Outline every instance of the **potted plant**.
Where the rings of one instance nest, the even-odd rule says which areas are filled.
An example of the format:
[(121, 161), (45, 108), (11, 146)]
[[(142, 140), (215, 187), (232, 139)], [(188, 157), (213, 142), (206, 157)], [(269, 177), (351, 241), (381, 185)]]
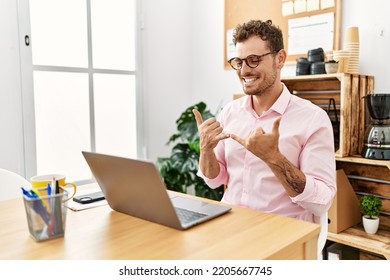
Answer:
[(215, 116), (208, 110), (206, 110), (206, 105), (203, 101), (187, 108), (176, 121), (177, 127), (177, 132), (170, 137), (167, 145), (177, 142), (172, 148), (171, 156), (167, 157), (159, 157), (157, 160), (157, 166), (167, 188), (170, 190), (186, 193), (189, 187), (194, 187), (195, 195), (220, 201), (224, 190), (222, 185), (216, 189), (212, 189), (208, 187), (204, 180), (197, 175), (200, 152), (198, 131), (195, 118), (192, 111), (195, 108), (201, 113), (204, 120)]
[(333, 59), (326, 61), (325, 64), (325, 69), (327, 74), (337, 73), (338, 71), (338, 66), (339, 68), (338, 62)]
[(382, 202), (378, 197), (371, 194), (368, 194), (363, 196), (360, 201), (360, 210), (363, 215), (362, 220), (365, 231), (369, 234), (374, 234), (377, 232), (379, 225), (379, 219), (378, 214), (379, 216), (382, 206)]

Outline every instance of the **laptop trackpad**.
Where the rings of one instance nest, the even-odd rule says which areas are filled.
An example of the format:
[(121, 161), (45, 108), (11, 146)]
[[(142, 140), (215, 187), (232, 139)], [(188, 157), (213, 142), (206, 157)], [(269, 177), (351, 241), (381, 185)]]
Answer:
[(174, 207), (184, 208), (185, 209), (205, 214), (214, 214), (219, 213), (221, 212), (221, 208), (225, 208), (223, 206), (194, 199), (187, 198), (179, 196), (174, 196), (176, 197), (171, 197), (171, 201), (172, 201)]

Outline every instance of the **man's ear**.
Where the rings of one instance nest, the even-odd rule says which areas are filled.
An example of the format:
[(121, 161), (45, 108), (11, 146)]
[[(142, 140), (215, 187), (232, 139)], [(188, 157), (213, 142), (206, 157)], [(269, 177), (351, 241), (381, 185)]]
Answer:
[(279, 51), (276, 56), (276, 60), (280, 69), (283, 67), (285, 62), (286, 62), (287, 54), (285, 50), (283, 49)]

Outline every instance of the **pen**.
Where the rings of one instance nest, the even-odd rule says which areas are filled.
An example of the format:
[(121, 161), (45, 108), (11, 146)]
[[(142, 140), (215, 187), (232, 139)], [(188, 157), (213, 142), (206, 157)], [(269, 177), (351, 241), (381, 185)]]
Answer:
[(32, 190), (28, 191), (22, 187), (21, 187), (23, 194), (29, 199), (33, 199), (27, 203), (32, 203), (33, 207), (33, 210), (40, 215), (44, 222), (47, 224), (50, 222), (50, 216), (43, 204), (42, 201), (43, 200), (38, 200), (38, 195)]
[(33, 198), (37, 198), (40, 196), (37, 194), (38, 193), (33, 190), (30, 190), (31, 197)]
[(35, 212), (39, 214), (45, 223), (45, 224), (49, 224), (50, 220), (50, 215), (47, 211), (45, 207), (43, 205), (41, 200), (34, 200), (36, 201), (32, 201), (33, 205), (33, 208)]
[(49, 197), (51, 194), (51, 187), (50, 183), (48, 183), (47, 188), (47, 193)]
[[(55, 214), (55, 222), (54, 226), (55, 234), (59, 234), (59, 233), (63, 232), (62, 215), (62, 196), (58, 196), (56, 197), (55, 206), (55, 210), (54, 208)], [(58, 182), (56, 179), (55, 184), (56, 194), (59, 194), (60, 192), (59, 180)]]
[(32, 198), (34, 197), (30, 194), (31, 193), (26, 190), (26, 188), (25, 190), (22, 186), (21, 189), (24, 195), (28, 198)]
[(57, 186), (56, 182), (57, 183), (54, 177), (52, 178), (52, 182), (51, 184), (52, 190), (51, 190), (53, 194), (57, 194), (58, 190), (57, 191)]
[[(43, 188), (35, 190), (30, 190), (30, 194), (33, 196), (30, 198), (41, 198), (41, 202), (46, 209), (46, 210), (50, 212), (50, 207), (49, 202), (46, 198), (45, 200), (45, 196), (42, 192)], [(46, 189), (48, 193), (48, 191), (50, 190)]]
[(55, 194), (59, 194), (60, 192), (60, 190), (59, 181), (55, 180)]
[(54, 197), (50, 197), (50, 206), (51, 214), (50, 221), (48, 227), (48, 233), (49, 235), (53, 235), (57, 234), (59, 230), (58, 225), (59, 222), (61, 222), (60, 217), (61, 212), (57, 212), (61, 210), (58, 207), (58, 203), (60, 207), (61, 206), (60, 201), (57, 201), (58, 197), (54, 195), (60, 194), (59, 193), (59, 189), (58, 182), (53, 176), (52, 181), (52, 187), (55, 188), (50, 191), (52, 192)]

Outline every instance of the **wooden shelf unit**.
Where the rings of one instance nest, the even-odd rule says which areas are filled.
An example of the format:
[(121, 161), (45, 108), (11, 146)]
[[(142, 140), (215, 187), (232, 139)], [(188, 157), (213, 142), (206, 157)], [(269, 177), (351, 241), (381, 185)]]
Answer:
[[(348, 176), (353, 175), (349, 180), (359, 199), (360, 197), (359, 193), (369, 193), (380, 196), (383, 204), (382, 211), (390, 214), (390, 184), (385, 182), (390, 182), (390, 161), (380, 160), (366, 159), (359, 156), (351, 157), (336, 157), (337, 169), (342, 168)], [(361, 223), (345, 230), (337, 234), (328, 232), (328, 240), (354, 247), (366, 251), (381, 255), (390, 260), (390, 216), (380, 214), (380, 224), (378, 232), (375, 235), (367, 234), (364, 230)], [(364, 178), (364, 180), (354, 179), (359, 177)]]
[(334, 74), (310, 75), (283, 77), (282, 81), (292, 93), (309, 100), (312, 98), (312, 102), (316, 103), (315, 99), (322, 98), (333, 99), (336, 103), (339, 113), (339, 122), (338, 135), (335, 133), (335, 138), (336, 156), (341, 157), (360, 155), (363, 148), (363, 144), (365, 128), (367, 124), (366, 115), (366, 111), (363, 97), (372, 92), (374, 87), (374, 76), (342, 73)]
[[(290, 77), (283, 77), (282, 81), (291, 92), (306, 99), (309, 99), (314, 96), (320, 96), (326, 98), (333, 98), (338, 106), (340, 119), (339, 132), (338, 147), (336, 151), (336, 160), (338, 168), (343, 168), (347, 175), (356, 175), (364, 177), (370, 177), (385, 181), (390, 181), (390, 161), (366, 159), (361, 157), (361, 152), (363, 147), (365, 128), (369, 121), (369, 115), (365, 106), (363, 97), (372, 92), (374, 87), (374, 80), (373, 76), (339, 73), (335, 74), (298, 76)], [(381, 223), (378, 232), (374, 235), (370, 235), (365, 232), (361, 223), (344, 231), (337, 234), (328, 232), (328, 240), (354, 247), (369, 252), (381, 255), (387, 259), (390, 259), (390, 216), (385, 215), (381, 215)], [(389, 186), (381, 183), (364, 181), (360, 182), (350, 179), (352, 186), (356, 192), (371, 193), (385, 197), (390, 197), (390, 190)], [(390, 212), (390, 200), (382, 199), (384, 211)]]

